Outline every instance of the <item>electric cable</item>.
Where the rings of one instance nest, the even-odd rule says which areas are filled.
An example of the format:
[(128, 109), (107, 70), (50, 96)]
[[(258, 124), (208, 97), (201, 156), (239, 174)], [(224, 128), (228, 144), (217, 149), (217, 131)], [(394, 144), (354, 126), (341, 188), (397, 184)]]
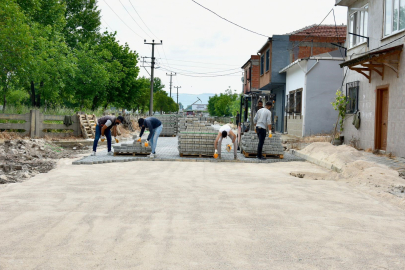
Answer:
[(107, 5), (113, 12), (126, 26), (135, 34), (141, 38), (143, 37), (141, 36), (137, 33), (124, 22), (121, 18), (122, 17), (119, 17), (117, 13), (111, 8), (107, 2), (107, 1), (104, 0), (104, 1)]
[(130, 3), (132, 7), (136, 13), (143, 23), (153, 36), (155, 36), (158, 40), (158, 37), (154, 34), (143, 20), (135, 8), (130, 0), (128, 0)]
[(148, 36), (152, 39), (153, 39), (138, 23), (132, 16), (126, 8), (121, 1), (121, 0), (118, 1), (121, 3), (121, 4), (123, 8), (124, 8), (131, 18), (142, 31)]
[(206, 7), (202, 5), (194, 0), (191, 1), (205, 9), (214, 14), (218, 17), (238, 27), (250, 32), (261, 36), (268, 37), (267, 35), (264, 35), (254, 31), (250, 30), (235, 23), (223, 17)]
[[(208, 76), (202, 75), (200, 76), (199, 74), (198, 76), (196, 75), (184, 73), (177, 73), (177, 74), (190, 77), (198, 77), (196, 78), (201, 77), (203, 78), (208, 77), (214, 77), (231, 76), (235, 76), (234, 74), (240, 73), (240, 71), (231, 73), (226, 74), (212, 75), (206, 75)], [(167, 69), (163, 67), (163, 68), (160, 69), (165, 70), (167, 70), (165, 71), (171, 72), (171, 70)], [(238, 75), (237, 77), (239, 77)]]
[[(223, 72), (241, 70), (240, 68), (224, 70), (209, 72), (198, 72), (182, 69), (176, 68), (176, 70), (184, 71), (193, 73), (198, 74), (206, 74), (221, 73)], [(170, 67), (165, 67), (164, 65), (160, 65), (166, 68), (172, 68)], [(172, 72), (176, 72), (175, 70)]]
[(183, 62), (198, 63), (210, 65), (216, 65), (231, 66), (235, 66), (237, 65), (224, 64), (214, 63), (204, 62), (190, 61), (182, 60), (170, 59), (166, 59), (169, 60), (177, 62)]
[[(313, 38), (314, 36), (315, 35), (307, 34), (307, 37), (305, 38), (296, 45), (291, 48), (291, 50), (293, 50), (305, 41), (310, 37), (312, 36)], [(312, 30), (314, 30), (318, 29), (320, 26), (326, 19), (334, 9), (335, 8), (332, 8), (321, 22), (322, 23), (320, 23), (315, 27), (316, 28)]]

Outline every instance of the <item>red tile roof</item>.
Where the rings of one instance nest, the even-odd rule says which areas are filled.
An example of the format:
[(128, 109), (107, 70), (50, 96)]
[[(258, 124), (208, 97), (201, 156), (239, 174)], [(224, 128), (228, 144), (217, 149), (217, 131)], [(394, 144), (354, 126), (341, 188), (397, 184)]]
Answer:
[(313, 24), (315, 25), (308, 26), (302, 29), (300, 29), (291, 33), (288, 34), (290, 35), (303, 36), (308, 36), (308, 35), (312, 36), (327, 37), (336, 37), (338, 33), (339, 38), (340, 37), (346, 37), (347, 32), (346, 31), (347, 28), (346, 25), (337, 25), (339, 26), (331, 25), (318, 25), (320, 26)]

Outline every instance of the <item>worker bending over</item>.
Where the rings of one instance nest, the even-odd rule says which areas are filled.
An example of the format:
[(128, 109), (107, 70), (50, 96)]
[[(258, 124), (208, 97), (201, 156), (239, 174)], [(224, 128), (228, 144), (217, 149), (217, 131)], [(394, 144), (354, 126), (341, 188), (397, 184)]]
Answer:
[(101, 139), (102, 143), (107, 137), (108, 155), (113, 155), (113, 152), (111, 150), (111, 129), (113, 130), (113, 134), (115, 138), (117, 135), (117, 125), (121, 124), (124, 120), (123, 116), (117, 116), (119, 117), (111, 116), (104, 116), (100, 118), (99, 118), (97, 122), (94, 142), (93, 143), (93, 151), (92, 156), (96, 156), (96, 151), (99, 139)]
[(257, 158), (261, 160), (265, 158), (262, 155), (262, 150), (266, 136), (266, 127), (268, 127), (269, 131), (269, 137), (271, 137), (271, 112), (270, 110), (272, 106), (272, 101), (267, 101), (266, 104), (265, 108), (258, 110), (254, 118), (255, 128), (255, 130), (258, 136), (259, 140), (257, 152)]
[(141, 118), (138, 121), (139, 127), (141, 127), (141, 133), (140, 133), (138, 141), (140, 142), (146, 127), (150, 132), (150, 133), (147, 139), (146, 143), (151, 145), (152, 151), (150, 155), (148, 156), (153, 159), (156, 155), (156, 149), (158, 138), (163, 128), (161, 121), (156, 118), (152, 117), (149, 117), (145, 119)]
[[(233, 145), (234, 151), (234, 158), (236, 161), (237, 157), (237, 137), (233, 132), (230, 126), (228, 125), (223, 125), (219, 130), (217, 137), (214, 143), (215, 153), (216, 155), (217, 153), (220, 159), (221, 157), (221, 150), (222, 140), (229, 136), (231, 139), (234, 146)], [(229, 144), (228, 147), (231, 147)], [(218, 151), (219, 148), (219, 153)]]

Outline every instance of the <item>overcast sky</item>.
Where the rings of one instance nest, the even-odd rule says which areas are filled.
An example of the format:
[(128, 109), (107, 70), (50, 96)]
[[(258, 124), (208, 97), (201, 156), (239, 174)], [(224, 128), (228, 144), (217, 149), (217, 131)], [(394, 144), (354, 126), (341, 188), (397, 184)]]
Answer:
[[(239, 28), (221, 19), (189, 0), (98, 0), (98, 4), (101, 11), (103, 30), (117, 31), (118, 37), (121, 43), (126, 43), (141, 56), (151, 56), (151, 45), (144, 45), (144, 38), (149, 42), (153, 39), (158, 40), (163, 40), (163, 46), (156, 46), (156, 55), (160, 68), (156, 70), (155, 75), (161, 78), (168, 93), (170, 77), (166, 75), (168, 69), (175, 72), (197, 76), (232, 74), (228, 76), (212, 77), (190, 77), (179, 74), (173, 78), (173, 85), (181, 86), (180, 93), (221, 93), (229, 87), (240, 92), (242, 88), (242, 73), (240, 68), (249, 58), (251, 54), (256, 54), (267, 38), (249, 32)], [(335, 0), (249, 0), (245, 1), (235, 0), (195, 0), (225, 18), (253, 31), (269, 36), (291, 32), (312, 24), (319, 24), (330, 10), (334, 7)], [(338, 24), (346, 24), (346, 15), (347, 9), (342, 7), (335, 7), (336, 20)], [(334, 24), (332, 12), (323, 24)], [(150, 76), (142, 67), (140, 76)], [(135, 12), (134, 7), (140, 16)]]

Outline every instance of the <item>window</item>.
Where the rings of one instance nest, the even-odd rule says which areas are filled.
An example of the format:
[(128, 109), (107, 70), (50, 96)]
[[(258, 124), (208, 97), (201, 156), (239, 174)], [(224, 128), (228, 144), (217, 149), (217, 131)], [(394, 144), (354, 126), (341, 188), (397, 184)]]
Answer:
[(385, 24), (384, 35), (386, 36), (397, 32), (405, 29), (405, 0), (385, 0)]
[(358, 103), (359, 81), (354, 82), (348, 83), (347, 82), (346, 89), (346, 99), (348, 103), (347, 104), (346, 112), (349, 113), (356, 113), (358, 110)]
[(270, 50), (267, 50), (266, 53), (266, 71), (269, 71), (270, 61)]
[[(350, 32), (359, 35), (364, 36), (368, 36), (368, 5), (362, 7), (360, 11), (353, 12), (350, 16)], [(360, 44), (366, 41), (368, 39), (361, 37), (360, 37), (353, 35), (349, 35), (350, 37), (350, 47)]]
[(264, 73), (264, 55), (261, 55), (260, 70), (260, 75), (263, 75)]
[(287, 101), (286, 112), (289, 113), (295, 113), (300, 114), (302, 111), (302, 89), (297, 89), (299, 90), (291, 91), (287, 96)]
[(299, 90), (298, 89), (296, 93), (295, 94), (294, 113), (301, 113), (302, 94), (302, 89)]

